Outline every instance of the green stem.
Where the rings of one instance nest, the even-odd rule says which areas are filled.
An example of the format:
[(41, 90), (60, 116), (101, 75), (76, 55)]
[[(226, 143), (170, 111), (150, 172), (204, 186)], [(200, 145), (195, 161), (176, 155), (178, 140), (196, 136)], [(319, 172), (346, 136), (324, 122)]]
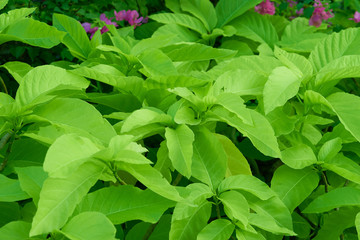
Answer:
[(120, 178), (116, 170), (114, 170), (113, 173), (117, 181), (122, 185), (127, 185), (127, 183)]
[(213, 197), (216, 207), (217, 218), (220, 219), (221, 219), (221, 214), (219, 205), (219, 201), (215, 196)]
[(158, 223), (157, 221), (157, 223), (150, 225), (149, 228), (148, 228), (146, 233), (142, 239), (143, 240), (148, 240), (151, 235), (153, 232)]
[(329, 186), (326, 175), (325, 176), (325, 172), (322, 172), (321, 174), (323, 182), (324, 182), (325, 188), (325, 193), (328, 193), (328, 184)]
[(0, 78), (0, 82), (1, 82), (4, 89), (4, 91), (7, 95), (8, 93), (8, 91), (5, 83), (1, 77)]
[[(6, 151), (5, 157), (3, 161), (0, 166), (0, 172), (2, 172), (5, 168), (7, 164), (11, 151), (13, 143), (15, 139), (15, 133), (12, 133), (9, 141), (8, 147)], [(5, 134), (4, 138), (6, 136)], [(3, 140), (2, 138), (1, 140)]]
[(177, 177), (175, 179), (172, 184), (173, 186), (177, 186), (181, 180), (183, 176), (179, 173), (178, 173)]
[(11, 138), (12, 134), (13, 133), (9, 132), (7, 133), (1, 138), (0, 143), (0, 150), (4, 147), (10, 138)]

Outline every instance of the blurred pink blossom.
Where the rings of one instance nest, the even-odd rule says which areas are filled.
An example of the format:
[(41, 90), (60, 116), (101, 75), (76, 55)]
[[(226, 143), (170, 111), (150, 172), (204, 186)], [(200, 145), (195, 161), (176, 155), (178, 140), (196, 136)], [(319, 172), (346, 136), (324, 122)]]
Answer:
[(275, 7), (273, 2), (270, 2), (270, 0), (265, 0), (265, 1), (256, 6), (255, 7), (255, 11), (262, 15), (268, 14), (270, 15), (274, 15), (275, 13)]
[(98, 29), (98, 27), (95, 27), (91, 28), (91, 24), (87, 22), (81, 24), (83, 28), (84, 28), (86, 32), (91, 34), (90, 37), (91, 40), (93, 36)]
[(309, 25), (312, 25), (316, 27), (320, 27), (320, 24), (321, 26), (323, 20), (326, 20), (333, 17), (332, 9), (329, 11), (325, 11), (325, 7), (323, 5), (320, 0), (315, 0), (314, 8), (315, 8), (313, 13), (309, 21)]
[(356, 11), (354, 14), (354, 18), (349, 18), (349, 20), (353, 20), (355, 23), (359, 23), (360, 21), (360, 12)]

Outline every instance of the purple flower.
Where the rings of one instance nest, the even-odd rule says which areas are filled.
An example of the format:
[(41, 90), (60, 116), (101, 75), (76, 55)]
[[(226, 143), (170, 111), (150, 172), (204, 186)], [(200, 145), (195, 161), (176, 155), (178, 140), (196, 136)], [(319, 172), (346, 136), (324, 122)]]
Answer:
[(349, 20), (353, 20), (355, 23), (359, 23), (360, 21), (360, 12), (356, 11), (354, 14), (354, 18), (349, 18)]
[(90, 37), (91, 40), (93, 36), (98, 29), (98, 27), (95, 27), (91, 28), (91, 24), (87, 22), (81, 24), (83, 28), (84, 28), (86, 32), (91, 34)]
[(300, 8), (302, 9), (296, 10), (296, 14), (298, 15), (302, 15), (304, 11), (304, 8)]
[(275, 13), (275, 7), (273, 2), (270, 2), (270, 0), (265, 0), (265, 1), (256, 6), (255, 7), (255, 11), (262, 15), (268, 14), (270, 15), (274, 15)]
[(115, 9), (114, 12), (114, 13), (116, 21), (121, 21), (126, 20), (127, 14), (128, 13), (124, 10), (118, 12), (117, 13)]
[(114, 18), (112, 18), (108, 19), (104, 13), (100, 15), (100, 20), (105, 22), (107, 25), (114, 25), (116, 27), (119, 25), (115, 22), (110, 21)]
[(319, 28), (323, 20), (326, 20), (333, 17), (332, 10), (326, 12), (325, 9), (320, 0), (315, 0), (314, 8), (315, 6), (315, 8), (313, 13), (309, 21), (309, 25), (312, 25)]

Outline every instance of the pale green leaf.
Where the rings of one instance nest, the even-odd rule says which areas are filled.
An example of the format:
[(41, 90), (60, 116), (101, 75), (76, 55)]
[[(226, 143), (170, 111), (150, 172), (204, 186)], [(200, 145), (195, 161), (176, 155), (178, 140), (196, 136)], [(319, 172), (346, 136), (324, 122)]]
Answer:
[(69, 88), (72, 87), (80, 90), (88, 87), (89, 83), (87, 80), (79, 76), (72, 74), (61, 68), (49, 65), (37, 67), (28, 72), (24, 77), (22, 82), (19, 87), (17, 91), (16, 97), (16, 101), (22, 105), (33, 104), (38, 104), (49, 100), (55, 97), (49, 95), (45, 96), (43, 95), (49, 94), (53, 91), (60, 87), (65, 87)]
[(151, 49), (151, 48), (142, 52), (138, 57), (138, 58), (140, 62), (143, 66), (146, 71), (151, 75), (149, 76), (156, 76), (161, 75), (159, 76), (168, 75), (176, 75), (177, 71), (171, 59), (160, 50), (158, 49)]
[(94, 144), (90, 139), (79, 136), (75, 134), (65, 134), (55, 140), (55, 141), (50, 147), (46, 155), (43, 167), (46, 172), (48, 172), (50, 177), (55, 178), (65, 178), (72, 174), (75, 171), (95, 153), (99, 151), (99, 147)]
[(230, 125), (230, 126), (234, 127), (245, 136), (249, 138), (255, 147), (261, 152), (266, 155), (274, 157), (280, 157), (280, 151), (276, 137), (273, 129), (268, 120), (261, 114), (253, 110), (249, 110), (252, 120), (253, 124), (251, 125), (246, 124), (239, 118), (230, 112), (225, 109), (221, 107), (214, 107), (211, 111), (219, 118)]
[(218, 96), (217, 97), (217, 103), (221, 105), (226, 109), (231, 112), (235, 114), (246, 124), (253, 125), (252, 117), (250, 112), (246, 107), (244, 103), (244, 100), (236, 94), (230, 93), (223, 93)]
[(36, 10), (36, 8), (20, 8), (18, 9), (14, 9), (0, 15), (0, 31), (4, 30), (6, 28), (10, 25), (12, 25), (21, 20), (25, 19), (25, 18)]
[(234, 56), (236, 52), (232, 50), (226, 49), (214, 48), (203, 44), (197, 43), (178, 43), (180, 44), (175, 44), (168, 47), (163, 48), (164, 53), (171, 59), (176, 62), (179, 61), (201, 61), (213, 59), (219, 59)]
[(248, 192), (263, 200), (267, 200), (277, 195), (272, 191), (265, 183), (253, 176), (247, 175), (234, 175), (236, 176), (231, 176), (224, 179), (220, 184), (218, 188), (218, 192), (221, 193), (225, 192), (229, 190), (238, 190)]
[(194, 77), (186, 75), (182, 75), (178, 74), (180, 75), (162, 76), (155, 76), (151, 77), (146, 80), (145, 84), (148, 89), (163, 89), (181, 87), (200, 87), (205, 85), (209, 83), (208, 81)]
[(20, 185), (20, 181), (18, 180), (12, 179), (7, 177), (2, 174), (0, 174), (0, 202), (10, 202), (22, 200), (27, 199), (29, 198), (28, 194), (21, 189)]
[(70, 51), (74, 56), (83, 60), (87, 58), (90, 53), (91, 49), (90, 42), (85, 30), (77, 20), (68, 16), (60, 14), (55, 13), (53, 16), (53, 26), (57, 28), (57, 29), (66, 33), (65, 37), (63, 38), (62, 43), (67, 46)]
[(300, 170), (290, 168), (284, 165), (278, 168), (274, 173), (273, 177), (271, 181), (271, 189), (276, 192), (280, 199), (282, 200), (289, 210), (291, 212), (307, 198), (318, 185), (319, 181), (319, 177), (317, 173), (313, 169), (309, 168), (305, 168)]
[(5, 240), (20, 240), (29, 239), (29, 233), (31, 226), (31, 224), (27, 222), (23, 221), (14, 221), (7, 224), (0, 228), (0, 239)]
[(198, 235), (196, 239), (199, 240), (228, 240), (232, 234), (235, 228), (235, 227), (229, 220), (223, 219), (216, 219), (202, 229), (200, 233)]
[(298, 145), (291, 147), (287, 148), (281, 152), (281, 161), (285, 163), (288, 166), (295, 169), (301, 169), (316, 163), (317, 161), (316, 155), (314, 153), (312, 149), (308, 145), (302, 144), (298, 144)]
[(161, 35), (154, 35), (150, 38), (143, 39), (131, 48), (131, 54), (136, 56), (137, 55), (138, 55), (147, 49), (151, 48), (155, 48), (156, 49), (165, 47), (171, 44), (174, 44), (178, 42), (175, 35), (168, 32), (167, 34)]
[(192, 176), (203, 182), (210, 186), (211, 189), (216, 189), (219, 184), (225, 176), (227, 167), (227, 157), (225, 152), (222, 146), (214, 133), (210, 132), (207, 128), (203, 128), (200, 130), (195, 132), (195, 140), (193, 144), (192, 174)]
[(173, 23), (169, 23), (171, 24), (167, 24), (160, 27), (153, 33), (152, 37), (159, 36), (167, 36), (172, 33), (172, 37), (174, 37), (173, 41), (180, 42), (195, 42), (200, 39), (199, 38), (199, 34), (191, 30), (186, 27)]
[(67, 178), (62, 179), (56, 178), (49, 178), (45, 180), (43, 187), (40, 193), (40, 199), (38, 205), (38, 209), (34, 217), (30, 234), (32, 236), (48, 233), (60, 228), (65, 224), (73, 212), (76, 206), (82, 199), (90, 189), (97, 181), (104, 170), (104, 166), (98, 165), (90, 162), (84, 164), (75, 171), (72, 175)]
[(30, 18), (26, 18), (16, 22), (16, 23), (12, 24), (7, 28), (2, 31), (0, 35), (0, 44), (10, 41), (20, 41), (24, 43), (39, 47), (46, 48), (51, 48), (59, 44), (63, 37), (64, 37), (64, 33), (60, 32), (54, 27), (48, 25), (44, 23)]
[(352, 94), (342, 92), (338, 92), (333, 94), (328, 97), (327, 96), (327, 100), (332, 107), (334, 111), (338, 116), (340, 120), (348, 131), (360, 142), (360, 124), (359, 126), (360, 118), (360, 114), (358, 114), (360, 111), (360, 97)]
[(7, 5), (8, 1), (9, 0), (1, 0), (0, 3), (0, 11), (2, 9)]
[(303, 211), (305, 213), (320, 213), (329, 211), (336, 208), (347, 206), (360, 206), (360, 190), (356, 188), (350, 187), (342, 187), (333, 190), (318, 197), (309, 204)]
[(320, 149), (318, 153), (318, 161), (325, 162), (326, 162), (329, 160), (330, 160), (338, 154), (342, 147), (342, 142), (341, 138), (338, 137), (330, 140), (324, 143), (323, 145)]
[(325, 38), (317, 44), (314, 50), (310, 53), (309, 59), (312, 63), (317, 73), (324, 67), (331, 62), (336, 59), (346, 55), (356, 55), (360, 53), (359, 48), (356, 46), (360, 38), (360, 33), (359, 29), (355, 28), (349, 28), (338, 33), (333, 33)]
[(227, 191), (220, 194), (219, 198), (224, 206), (224, 210), (227, 216), (232, 220), (241, 222), (242, 226), (245, 227), (248, 225), (248, 218), (250, 215), (250, 209), (248, 203), (246, 199), (240, 192), (231, 190)]
[(236, 232), (236, 236), (238, 240), (267, 240), (259, 233), (255, 233), (242, 230), (237, 229)]
[(228, 23), (232, 20), (241, 15), (261, 2), (261, 0), (246, 0), (242, 1), (234, 0), (220, 0), (216, 6), (216, 11), (218, 19), (217, 27), (222, 27)]
[(167, 147), (169, 151), (169, 156), (175, 169), (179, 171), (180, 173), (190, 179), (191, 173), (191, 166), (192, 164), (193, 150), (194, 134), (188, 126), (184, 125), (179, 125), (176, 129), (168, 128), (165, 129), (165, 136), (167, 144)]
[(225, 136), (220, 134), (216, 134), (217, 137), (221, 144), (224, 149), (228, 159), (227, 164), (227, 168), (225, 176), (226, 177), (242, 174), (248, 175), (252, 175), (252, 173), (249, 164), (247, 160), (231, 140)]
[(200, 19), (202, 23), (203, 23), (209, 33), (210, 31), (214, 29), (217, 23), (217, 18), (215, 9), (212, 3), (208, 0), (180, 0), (181, 8), (182, 10), (190, 13), (199, 19)]
[(48, 176), (44, 171), (42, 167), (38, 166), (32, 166), (30, 167), (26, 167), (18, 168), (20, 167), (15, 168), (16, 173), (17, 172), (20, 183), (21, 188), (30, 196), (32, 197), (35, 204), (37, 204), (37, 203), (39, 199), (41, 189), (45, 180)]
[(144, 185), (154, 192), (164, 197), (174, 201), (179, 201), (183, 199), (180, 197), (179, 193), (174, 186), (171, 186), (167, 180), (163, 177), (159, 171), (149, 165), (139, 165), (131, 164), (123, 162), (123, 163), (119, 164), (119, 169), (125, 171), (129, 173), (137, 179)]
[(272, 47), (274, 43), (278, 42), (278, 36), (276, 31), (274, 27), (271, 22), (266, 19), (266, 17), (254, 12), (249, 11), (241, 16), (230, 22), (229, 24), (233, 26), (237, 30), (236, 35), (248, 38), (257, 42), (261, 43), (265, 43)]
[(61, 229), (61, 233), (62, 233), (67, 237), (72, 240), (96, 240), (100, 239), (107, 240), (115, 240), (116, 228), (111, 222), (104, 214), (97, 212), (84, 212), (74, 217)]
[(171, 13), (159, 13), (157, 14), (151, 15), (150, 18), (156, 21), (161, 23), (168, 24), (174, 23), (191, 29), (201, 34), (206, 33), (207, 33), (207, 31), (203, 23), (198, 19), (189, 15), (181, 13), (175, 13), (177, 14)]
[(171, 224), (171, 228), (169, 238), (171, 240), (196, 240), (197, 236), (202, 229), (206, 226), (211, 214), (211, 202), (206, 201), (195, 207), (187, 205), (179, 209), (175, 208), (173, 215)]
[(323, 165), (324, 168), (332, 171), (343, 177), (356, 183), (360, 184), (360, 168), (359, 164), (352, 160), (346, 157), (341, 153), (340, 153), (333, 158), (326, 161)]
[(14, 78), (20, 85), (21, 83), (23, 78), (29, 71), (33, 69), (33, 67), (26, 63), (15, 61), (10, 61), (12, 62), (8, 62), (2, 65)]
[(267, 114), (277, 107), (284, 105), (289, 99), (295, 96), (298, 92), (301, 82), (301, 78), (295, 73), (287, 67), (279, 67), (274, 69), (264, 87), (263, 93), (264, 99), (264, 106), (265, 114)]
[(132, 186), (126, 185), (122, 186), (104, 188), (91, 193), (86, 196), (78, 206), (75, 211), (75, 213), (79, 213), (89, 211), (93, 211), (103, 213), (111, 220), (113, 224), (121, 224), (128, 221), (137, 220), (141, 220), (146, 222), (155, 223), (159, 220), (164, 211), (175, 205), (175, 203), (154, 193), (148, 189), (142, 190)]
[(355, 223), (356, 229), (358, 234), (358, 238), (360, 238), (360, 214), (359, 212), (356, 216)]

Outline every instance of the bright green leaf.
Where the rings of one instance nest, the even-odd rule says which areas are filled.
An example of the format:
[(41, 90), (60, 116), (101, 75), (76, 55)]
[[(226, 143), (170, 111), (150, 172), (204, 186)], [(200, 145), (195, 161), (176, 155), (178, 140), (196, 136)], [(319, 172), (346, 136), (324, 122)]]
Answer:
[(29, 233), (31, 226), (31, 224), (27, 222), (23, 221), (13, 221), (0, 228), (0, 239), (5, 240), (20, 240), (29, 239)]
[(20, 185), (20, 181), (18, 180), (12, 179), (0, 174), (0, 201), (3, 202), (10, 202), (22, 200), (27, 199), (29, 198), (28, 194), (21, 189)]
[(250, 214), (249, 210), (250, 211), (248, 203), (246, 199), (241, 193), (236, 191), (230, 190), (231, 191), (227, 191), (220, 194), (219, 198), (224, 206), (224, 210), (227, 216), (232, 220), (241, 222), (242, 226), (245, 227), (248, 225), (248, 218)]
[(208, 0), (180, 0), (181, 8), (182, 10), (190, 13), (196, 17), (201, 20), (201, 21), (209, 32), (216, 26), (217, 22), (217, 18), (215, 9), (212, 3)]
[(223, 219), (216, 219), (202, 229), (200, 233), (198, 235), (196, 239), (199, 240), (228, 240), (232, 234), (235, 228), (235, 227), (229, 220)]
[(283, 162), (290, 167), (296, 169), (301, 169), (316, 163), (318, 161), (317, 160), (316, 156), (311, 148), (307, 145), (303, 144), (300, 144), (295, 146), (287, 148), (281, 152), (281, 161)]

